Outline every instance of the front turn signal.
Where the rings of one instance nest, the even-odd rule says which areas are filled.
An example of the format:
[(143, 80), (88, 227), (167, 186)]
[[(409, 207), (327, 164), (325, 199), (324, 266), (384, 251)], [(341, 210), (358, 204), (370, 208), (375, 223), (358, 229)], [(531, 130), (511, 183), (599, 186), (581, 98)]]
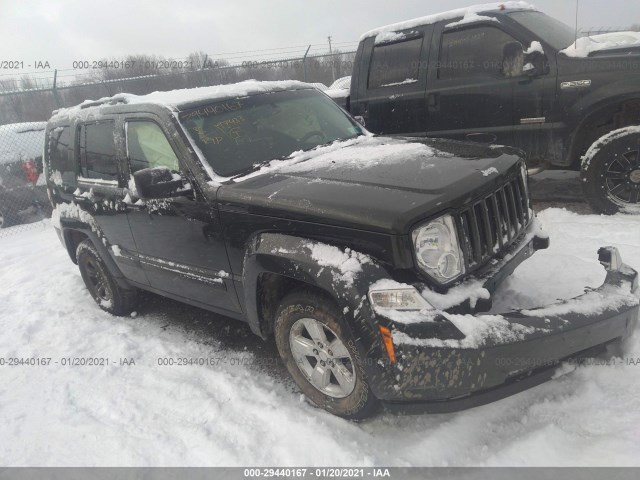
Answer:
[(379, 330), (381, 334), (386, 351), (389, 359), (392, 364), (396, 364), (396, 359), (393, 341), (392, 335), (390, 329), (382, 325), (378, 325)]

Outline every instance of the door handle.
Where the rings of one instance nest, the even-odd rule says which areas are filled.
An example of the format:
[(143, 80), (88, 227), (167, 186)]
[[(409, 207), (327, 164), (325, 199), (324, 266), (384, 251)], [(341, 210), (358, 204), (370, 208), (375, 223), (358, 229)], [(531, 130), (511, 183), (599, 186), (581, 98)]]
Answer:
[(92, 204), (92, 201), (88, 198), (83, 196), (73, 195), (73, 200), (76, 204), (85, 206), (88, 205)]
[(430, 111), (435, 112), (440, 110), (440, 94), (438, 93), (429, 93), (427, 99), (427, 105), (428, 111)]
[(147, 209), (147, 207), (146, 203), (137, 204), (131, 203), (123, 203), (126, 207), (127, 211), (143, 211)]
[(487, 144), (492, 144), (496, 142), (497, 136), (494, 134), (478, 132), (479, 133), (471, 133), (466, 135), (466, 139), (473, 142)]

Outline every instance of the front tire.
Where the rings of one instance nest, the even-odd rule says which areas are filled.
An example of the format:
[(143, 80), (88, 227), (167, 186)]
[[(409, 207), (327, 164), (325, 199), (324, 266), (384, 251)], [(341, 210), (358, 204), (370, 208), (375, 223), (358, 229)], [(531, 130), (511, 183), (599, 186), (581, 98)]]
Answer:
[(306, 397), (316, 405), (335, 415), (354, 420), (365, 418), (375, 413), (378, 403), (368, 384), (362, 361), (353, 337), (342, 321), (337, 306), (328, 298), (316, 292), (302, 290), (286, 296), (278, 308), (275, 323), (275, 337), (278, 350), (289, 372)]
[(626, 127), (611, 132), (598, 140), (591, 146), (585, 155), (582, 165), (581, 176), (584, 193), (588, 202), (596, 212), (610, 215), (623, 211), (640, 213), (640, 127)]
[(129, 315), (135, 307), (137, 297), (136, 290), (132, 288), (128, 289), (122, 288), (116, 281), (108, 269), (91, 241), (87, 239), (81, 242), (78, 246), (76, 252), (77, 262), (84, 282), (89, 292), (98, 305), (107, 312), (117, 316)]

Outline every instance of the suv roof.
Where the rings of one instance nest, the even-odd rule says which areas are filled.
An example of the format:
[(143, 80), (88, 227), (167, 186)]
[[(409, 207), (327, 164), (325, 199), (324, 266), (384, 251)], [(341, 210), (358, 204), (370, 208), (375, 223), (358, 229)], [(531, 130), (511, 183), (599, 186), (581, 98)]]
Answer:
[(432, 24), (444, 20), (448, 20), (473, 14), (493, 12), (501, 12), (507, 10), (536, 10), (535, 7), (524, 1), (506, 1), (506, 2), (482, 4), (475, 5), (463, 8), (455, 9), (443, 12), (383, 26), (371, 30), (365, 33), (360, 37), (360, 41), (373, 36), (407, 29), (424, 25)]
[(302, 82), (292, 80), (284, 81), (263, 81), (249, 80), (240, 83), (166, 91), (158, 91), (144, 95), (138, 95), (122, 93), (109, 97), (104, 97), (98, 100), (87, 100), (76, 106), (53, 111), (52, 121), (62, 118), (68, 119), (76, 117), (83, 118), (95, 115), (96, 111), (105, 107), (120, 105), (143, 105), (168, 108), (173, 111), (178, 111), (213, 101), (249, 96), (257, 94), (296, 89), (307, 89), (314, 88), (313, 86)]
[(0, 125), (0, 164), (3, 164), (21, 159), (32, 159), (42, 155), (44, 146), (44, 133), (47, 122), (27, 122), (25, 123), (19, 123)]

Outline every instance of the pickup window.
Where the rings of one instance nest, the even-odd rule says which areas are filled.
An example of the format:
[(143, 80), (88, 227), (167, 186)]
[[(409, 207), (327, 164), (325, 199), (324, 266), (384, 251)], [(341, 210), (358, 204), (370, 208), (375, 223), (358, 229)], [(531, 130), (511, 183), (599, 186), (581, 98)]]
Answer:
[[(480, 27), (467, 28), (459, 30), (445, 31), (442, 36), (439, 66), (438, 78), (443, 80), (450, 79), (480, 77), (503, 77), (503, 60), (506, 48), (518, 43), (514, 38), (498, 28), (487, 26), (478, 26)], [(515, 76), (510, 67), (510, 76)]]
[(388, 44), (374, 45), (370, 66), (368, 83), (368, 87), (371, 88), (394, 86), (405, 83), (415, 83), (418, 79), (421, 52), (423, 37), (413, 38), (399, 42)]

